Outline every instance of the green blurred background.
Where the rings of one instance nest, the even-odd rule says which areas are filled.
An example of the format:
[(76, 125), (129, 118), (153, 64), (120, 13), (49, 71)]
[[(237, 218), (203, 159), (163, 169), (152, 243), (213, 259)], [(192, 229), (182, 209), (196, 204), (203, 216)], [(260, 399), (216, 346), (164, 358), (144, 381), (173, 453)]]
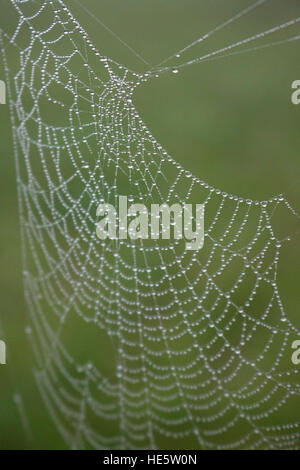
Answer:
[[(300, 198), (299, 183), (300, 174), (299, 141), (300, 107), (291, 104), (291, 83), (300, 78), (299, 41), (284, 45), (195, 65), (183, 69), (177, 74), (168, 73), (139, 87), (135, 95), (135, 105), (154, 136), (175, 159), (206, 182), (225, 191), (258, 200), (284, 192), (294, 207), (299, 207)], [(0, 248), (1, 271), (0, 275), (2, 332), (8, 345), (8, 365), (0, 367), (0, 448), (64, 448), (64, 443), (44, 408), (30, 371), (32, 354), (25, 337), (26, 314), (21, 275), (22, 271), (14, 162), (8, 106), (1, 105), (0, 110), (1, 159), (0, 164), (1, 191)], [(243, 0), (125, 0), (85, 0), (84, 5), (100, 20), (137, 51), (153, 66), (164, 59), (251, 3)], [(270, 1), (270, 2), (215, 35), (206, 42), (191, 49), (186, 55), (187, 60), (300, 16), (299, 1)], [(299, 235), (294, 235), (282, 251), (278, 281), (287, 314), (291, 321), (300, 329), (299, 264), (300, 256)], [(67, 0), (66, 4), (85, 29), (99, 51), (136, 71), (146, 71), (145, 65), (73, 1)], [(1, 0), (1, 27), (9, 29), (10, 21), (9, 1)], [(279, 33), (270, 40), (281, 40), (299, 33), (299, 25)], [(284, 228), (285, 234), (298, 232), (299, 224), (294, 220), (286, 219)], [(14, 403), (13, 394), (17, 391), (22, 397), (21, 414)], [(24, 433), (24, 416), (30, 427), (30, 432)]]

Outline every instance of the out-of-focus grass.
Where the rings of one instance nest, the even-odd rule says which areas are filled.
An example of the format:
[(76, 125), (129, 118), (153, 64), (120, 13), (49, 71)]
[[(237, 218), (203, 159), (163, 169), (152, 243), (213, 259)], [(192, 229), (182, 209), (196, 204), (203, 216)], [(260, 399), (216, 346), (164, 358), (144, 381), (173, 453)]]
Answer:
[[(197, 65), (181, 70), (178, 75), (167, 74), (139, 88), (134, 97), (138, 111), (156, 138), (178, 162), (209, 183), (226, 191), (255, 199), (264, 199), (287, 190), (296, 205), (300, 198), (297, 192), (300, 171), (299, 146), (299, 125), (300, 107), (291, 105), (291, 83), (299, 78), (299, 43), (294, 43), (244, 55), (239, 55)], [(0, 106), (1, 124), (1, 219), (0, 244), (1, 270), (0, 276), (1, 298), (1, 316), (8, 348), (8, 365), (0, 368), (0, 449), (26, 447), (59, 448), (64, 446), (42, 403), (31, 372), (31, 351), (25, 339), (26, 312), (21, 276), (21, 258), (16, 188), (8, 106)], [(152, 64), (158, 62), (239, 10), (241, 2), (234, 1), (205, 3), (197, 1), (170, 0), (132, 1), (114, 0), (96, 1), (90, 0), (85, 2), (95, 16), (107, 24), (141, 53)], [(202, 48), (196, 48), (187, 57), (218, 48), (264, 29), (271, 24), (277, 24), (296, 16), (296, 2), (291, 1), (251, 15), (220, 33)], [(278, 280), (287, 314), (294, 323), (299, 326), (299, 237), (293, 237), (290, 244), (283, 249)], [(146, 70), (124, 47), (77, 7), (68, 1), (99, 50), (124, 64), (140, 70)], [(25, 412), (32, 431), (33, 441), (26, 439), (12, 395), (18, 390), (22, 394)], [(298, 228), (292, 224), (285, 229), (292, 232)], [(9, 17), (4, 16), (9, 28)], [(289, 412), (292, 417), (294, 412), (291, 407)]]

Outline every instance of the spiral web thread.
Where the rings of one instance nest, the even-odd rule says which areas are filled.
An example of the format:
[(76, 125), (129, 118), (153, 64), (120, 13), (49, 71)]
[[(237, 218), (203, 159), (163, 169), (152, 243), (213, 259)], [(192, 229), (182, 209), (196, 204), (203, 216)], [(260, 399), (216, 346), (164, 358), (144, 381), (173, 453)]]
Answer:
[[(247, 200), (217, 190), (187, 172), (173, 160), (151, 134), (134, 108), (131, 95), (139, 84), (166, 70), (165, 66), (144, 74), (136, 73), (97, 52), (87, 35), (62, 1), (13, 1), (18, 22), (13, 33), (2, 32), (2, 47), (9, 86), (16, 161), (23, 248), (25, 293), (29, 309), (29, 325), (26, 331), (35, 353), (35, 376), (41, 395), (60, 433), (71, 448), (156, 448), (164, 445), (181, 447), (187, 442), (196, 448), (298, 448), (300, 436), (299, 422), (280, 419), (280, 412), (292, 400), (299, 401), (300, 387), (290, 359), (291, 344), (299, 332), (286, 316), (277, 283), (277, 271), (282, 241), (277, 238), (271, 222), (274, 210), (283, 207), (296, 214), (282, 195), (266, 201)], [(99, 240), (96, 236), (96, 209), (100, 202), (117, 203), (118, 196), (125, 194), (135, 202), (154, 203), (196, 202), (205, 204), (205, 242), (202, 251), (187, 251), (183, 240)], [(97, 340), (88, 350), (87, 361), (76, 357), (69, 336), (76, 331), (74, 342), (79, 342), (78, 321), (83, 331), (85, 327), (108, 337), (108, 353)], [(108, 369), (97, 361), (100, 354), (109, 364)]]

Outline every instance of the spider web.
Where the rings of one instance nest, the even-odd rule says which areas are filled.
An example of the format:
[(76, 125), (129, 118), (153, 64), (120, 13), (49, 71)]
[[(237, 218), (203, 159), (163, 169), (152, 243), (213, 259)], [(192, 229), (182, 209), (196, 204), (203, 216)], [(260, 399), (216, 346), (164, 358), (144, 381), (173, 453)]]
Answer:
[[(11, 0), (17, 14), (16, 28), (9, 34), (2, 31), (2, 48), (9, 89), (17, 173), (24, 265), (25, 292), (29, 313), (27, 333), (35, 354), (34, 374), (42, 397), (58, 429), (70, 448), (155, 448), (164, 446), (183, 448), (185, 441), (193, 448), (298, 448), (300, 436), (299, 422), (290, 419), (283, 422), (278, 413), (292, 400), (299, 400), (300, 388), (295, 370), (290, 366), (290, 345), (299, 331), (286, 316), (277, 283), (278, 262), (283, 241), (277, 237), (272, 224), (272, 214), (281, 206), (296, 214), (282, 195), (263, 201), (254, 201), (227, 194), (201, 181), (174, 161), (150, 133), (133, 105), (133, 93), (138, 85), (173, 68), (163, 63), (144, 74), (135, 73), (98, 52), (82, 28), (62, 1)], [(193, 202), (205, 204), (205, 242), (202, 251), (187, 251), (183, 240), (98, 240), (95, 233), (97, 205), (104, 201), (117, 205), (119, 195), (126, 195), (134, 202), (167, 204)], [(232, 53), (232, 49), (296, 24), (300, 19), (295, 20), (191, 61), (182, 62), (182, 66)], [(249, 8), (227, 21), (224, 26), (248, 12)]]

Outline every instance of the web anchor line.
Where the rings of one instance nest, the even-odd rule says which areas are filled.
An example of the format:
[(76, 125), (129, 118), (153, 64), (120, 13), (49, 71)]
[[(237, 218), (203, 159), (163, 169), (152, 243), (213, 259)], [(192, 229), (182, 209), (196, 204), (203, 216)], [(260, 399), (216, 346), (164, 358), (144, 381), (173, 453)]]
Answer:
[(269, 0), (258, 0), (248, 7), (242, 10), (234, 16), (229, 18), (228, 20), (222, 23), (210, 31), (178, 51), (165, 59), (159, 63), (156, 67), (160, 67), (167, 62), (173, 59), (181, 57), (183, 53), (196, 45), (205, 41), (215, 34), (234, 22), (243, 17), (260, 6), (267, 2)]
[[(178, 70), (186, 67), (192, 65), (216, 58), (221, 57), (226, 57), (230, 55), (228, 52), (239, 47), (254, 41), (258, 39), (262, 39), (270, 35), (283, 30), (289, 27), (294, 26), (300, 22), (300, 17), (289, 21), (273, 27), (269, 29), (262, 32), (241, 40), (237, 42), (221, 48), (185, 62), (177, 64), (174, 66), (169, 66), (161, 67), (161, 64), (155, 68), (150, 70), (147, 74), (155, 75), (159, 75), (168, 71), (178, 72)], [(243, 53), (283, 44), (291, 42), (300, 39), (300, 34), (292, 37), (279, 41), (269, 44), (265, 44), (261, 46), (257, 46), (247, 50), (243, 50), (235, 53), (236, 54)], [(220, 57), (219, 54), (224, 54)]]

